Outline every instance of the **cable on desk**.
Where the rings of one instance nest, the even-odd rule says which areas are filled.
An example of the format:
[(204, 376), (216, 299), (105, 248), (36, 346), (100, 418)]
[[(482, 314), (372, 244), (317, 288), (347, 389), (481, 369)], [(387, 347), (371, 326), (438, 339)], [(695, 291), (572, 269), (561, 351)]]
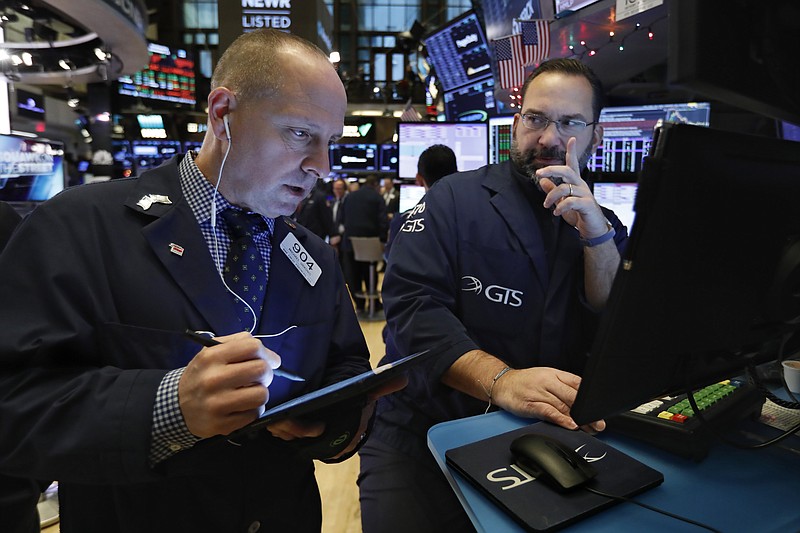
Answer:
[(611, 499), (623, 502), (634, 504), (644, 508), (681, 521), (688, 523), (715, 533), (721, 533), (720, 531), (712, 527), (702, 523), (649, 505), (626, 497), (608, 494), (586, 486), (582, 487), (592, 493)]

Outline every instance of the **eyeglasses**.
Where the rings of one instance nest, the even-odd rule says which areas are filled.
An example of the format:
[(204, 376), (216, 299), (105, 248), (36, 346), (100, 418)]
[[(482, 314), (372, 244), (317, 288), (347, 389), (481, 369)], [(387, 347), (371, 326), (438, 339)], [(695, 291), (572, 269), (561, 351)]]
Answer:
[(575, 119), (564, 119), (552, 120), (543, 115), (531, 113), (521, 114), (521, 119), (522, 123), (526, 128), (537, 131), (544, 131), (551, 123), (555, 124), (559, 133), (565, 135), (577, 135), (584, 131), (586, 127), (598, 123), (596, 122), (587, 122)]

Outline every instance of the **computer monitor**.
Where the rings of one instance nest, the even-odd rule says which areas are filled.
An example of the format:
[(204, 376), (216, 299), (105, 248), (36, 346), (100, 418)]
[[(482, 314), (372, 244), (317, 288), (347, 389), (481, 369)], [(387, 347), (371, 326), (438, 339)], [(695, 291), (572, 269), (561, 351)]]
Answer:
[(497, 114), (497, 107), (494, 92), (495, 83), (493, 78), (489, 77), (450, 91), (444, 91), (443, 96), (446, 120), (450, 121), (471, 122), (486, 122), (489, 117)]
[(502, 162), (510, 159), (510, 153), (512, 138), (513, 115), (508, 116), (490, 117), (489, 122), (489, 163), (493, 164)]
[(402, 179), (415, 179), (417, 172), (417, 162), (421, 153), (430, 146), (437, 144), (442, 144), (450, 147), (455, 153), (459, 171), (472, 170), (486, 165), (488, 161), (488, 123), (444, 122), (399, 122), (398, 127), (398, 146), (399, 158), (398, 177)]
[(398, 148), (396, 143), (385, 143), (380, 145), (379, 146), (379, 167), (381, 172), (392, 173), (396, 173), (398, 169)]
[(781, 121), (781, 130), (780, 134), (783, 139), (795, 141), (800, 141), (800, 126), (791, 123), (786, 121)]
[(600, 205), (613, 211), (625, 226), (630, 234), (634, 221), (634, 205), (637, 187), (637, 183), (633, 182), (594, 182), (592, 185), (594, 197)]
[(425, 194), (426, 190), (424, 186), (413, 184), (400, 184), (400, 191), (399, 212), (403, 213), (416, 206)]
[(180, 141), (174, 140), (134, 140), (132, 143), (132, 151), (137, 173), (140, 174), (145, 171), (159, 166), (174, 156), (182, 153), (182, 149)]
[(663, 123), (680, 123), (706, 126), (710, 126), (710, 104), (706, 102), (685, 102), (681, 103), (655, 104), (633, 106), (606, 107), (602, 111), (599, 120), (603, 127), (603, 141), (589, 161), (588, 167), (592, 171), (637, 173), (642, 167), (642, 158), (648, 154), (655, 129)]
[(646, 161), (638, 182), (635, 228), (622, 258), (570, 415), (581, 425), (628, 410), (654, 398), (695, 389), (739, 374), (747, 367), (784, 357), (782, 348), (796, 349), (800, 327), (800, 210), (796, 209), (800, 192), (800, 151), (793, 142), (692, 126), (667, 124), (658, 131), (653, 153)]
[(0, 200), (10, 202), (41, 202), (47, 200), (65, 188), (64, 160), (64, 145), (60, 142), (10, 135), (0, 134)]
[(378, 148), (376, 144), (366, 143), (356, 143), (354, 144), (334, 144), (329, 147), (329, 151), (330, 167), (332, 172), (376, 172), (378, 164)]

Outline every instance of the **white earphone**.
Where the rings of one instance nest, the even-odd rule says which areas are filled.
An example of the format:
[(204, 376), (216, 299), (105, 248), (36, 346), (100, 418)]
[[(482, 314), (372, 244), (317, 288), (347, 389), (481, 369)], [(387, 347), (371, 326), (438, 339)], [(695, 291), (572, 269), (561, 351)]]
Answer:
[(228, 114), (226, 114), (222, 118), (227, 138), (228, 141), (231, 142), (231, 138)]

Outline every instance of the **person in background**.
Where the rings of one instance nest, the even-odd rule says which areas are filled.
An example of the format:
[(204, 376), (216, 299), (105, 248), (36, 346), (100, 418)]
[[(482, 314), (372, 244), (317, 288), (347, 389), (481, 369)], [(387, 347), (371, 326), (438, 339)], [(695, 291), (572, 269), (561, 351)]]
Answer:
[[(374, 405), (374, 397), (322, 419), (286, 419), (236, 439), (227, 436), (256, 420), (265, 409), (370, 369), (369, 354), (332, 248), (288, 217), (320, 178), (329, 174), (328, 145), (341, 137), (346, 106), (346, 93), (326, 54), (300, 37), (269, 29), (244, 34), (228, 47), (215, 68), (208, 98), (208, 126), (201, 150), (180, 156), (140, 177), (69, 189), (37, 207), (17, 229), (0, 261), (0, 434), (0, 474), (59, 481), (62, 531), (98, 532), (253, 531), (321, 531), (321, 503), (314, 475), (314, 458), (335, 462), (351, 455), (363, 441)], [(186, 337), (187, 330), (216, 335), (217, 345), (205, 347)], [(283, 366), (306, 381), (290, 381), (274, 373)], [(302, 252), (314, 269), (300, 268), (294, 255)]]
[[(603, 137), (598, 121), (604, 98), (600, 81), (588, 67), (573, 58), (544, 61), (525, 81), (520, 111), (513, 118), (512, 160), (443, 178), (432, 187), (405, 224), (414, 228), (395, 241), (382, 287), (388, 330), (385, 362), (440, 344), (437, 356), (399, 393), (380, 401), (372, 439), (360, 452), (361, 468), (359, 479), (363, 532), (367, 533), (462, 531), (474, 530), (466, 514), (426, 445), (427, 430), (435, 424), (500, 408), (519, 416), (545, 420), (569, 429), (578, 429), (569, 412), (581, 382), (580, 375), (590, 346), (598, 313), (604, 308), (627, 238), (626, 229), (612, 212), (600, 207), (580, 174)], [(595, 431), (605, 428), (603, 420), (583, 429)]]
[[(424, 187), (426, 192), (436, 181), (445, 176), (458, 172), (456, 156), (450, 147), (440, 144), (436, 144), (425, 149), (420, 155), (418, 162), (418, 171), (415, 179), (416, 185)], [(410, 209), (392, 218), (386, 245), (383, 256), (388, 259), (392, 244), (406, 221), (414, 210)], [(415, 228), (408, 226), (405, 231), (410, 232)]]
[(331, 202), (331, 211), (335, 232), (335, 236), (331, 238), (330, 244), (335, 248), (341, 260), (340, 246), (341, 244), (341, 238), (344, 233), (344, 226), (342, 221), (344, 212), (343, 207), (343, 203), (348, 192), (347, 185), (345, 181), (341, 179), (336, 179), (332, 184), (332, 188), (333, 198)]
[(300, 203), (293, 217), (296, 221), (324, 240), (329, 241), (334, 236), (338, 234), (333, 222), (333, 216), (324, 191), (325, 183), (319, 179), (317, 185), (313, 190), (310, 195), (303, 199)]
[(399, 211), (399, 193), (395, 188), (392, 178), (388, 177), (383, 179), (383, 185), (381, 193), (386, 205), (387, 215), (390, 221)]
[(344, 207), (343, 223), (345, 229), (342, 245), (345, 277), (359, 312), (365, 312), (367, 308), (367, 299), (357, 296), (369, 287), (369, 264), (356, 261), (350, 239), (352, 237), (379, 237), (380, 241), (385, 243), (388, 233), (388, 221), (385, 203), (379, 192), (378, 178), (374, 175), (368, 175), (362, 187), (357, 190), (348, 194)]

